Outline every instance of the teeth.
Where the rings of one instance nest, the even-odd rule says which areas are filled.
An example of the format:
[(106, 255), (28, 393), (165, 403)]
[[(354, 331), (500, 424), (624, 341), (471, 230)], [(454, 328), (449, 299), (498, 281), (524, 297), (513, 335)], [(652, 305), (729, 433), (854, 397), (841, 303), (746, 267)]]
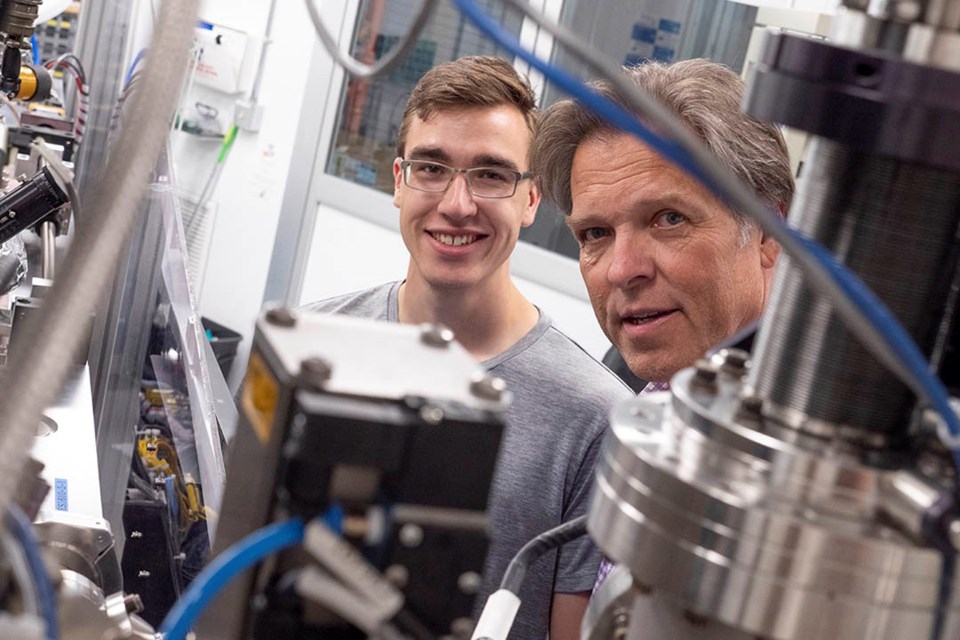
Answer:
[(450, 246), (458, 246), (470, 244), (477, 240), (477, 235), (470, 235), (456, 236), (445, 234), (437, 234), (435, 233), (431, 235), (442, 244)]

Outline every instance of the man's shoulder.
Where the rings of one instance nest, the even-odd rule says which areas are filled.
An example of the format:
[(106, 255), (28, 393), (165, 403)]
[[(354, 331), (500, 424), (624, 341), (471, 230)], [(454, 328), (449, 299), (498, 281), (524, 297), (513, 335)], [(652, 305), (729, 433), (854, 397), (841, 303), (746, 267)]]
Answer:
[(378, 286), (326, 299), (303, 305), (300, 309), (304, 311), (346, 315), (379, 319), (387, 319), (389, 308), (389, 301), (392, 289), (399, 283), (389, 282)]

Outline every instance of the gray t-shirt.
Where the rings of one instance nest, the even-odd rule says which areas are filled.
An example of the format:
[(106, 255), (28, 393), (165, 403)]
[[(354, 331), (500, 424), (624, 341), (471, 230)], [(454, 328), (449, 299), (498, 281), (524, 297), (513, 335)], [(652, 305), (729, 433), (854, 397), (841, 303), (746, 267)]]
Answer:
[[(515, 397), (506, 415), (506, 428), (493, 481), (489, 511), (492, 533), (480, 603), (497, 587), (511, 559), (522, 546), (537, 535), (585, 513), (596, 460), (612, 405), (634, 395), (617, 377), (556, 328), (542, 311), (537, 325), (509, 350), (481, 364), (489, 371), (504, 380)], [(540, 558), (529, 570), (520, 594), (522, 603), (509, 637), (513, 640), (542, 640), (547, 634), (553, 592), (572, 593), (592, 590), (600, 560), (600, 553), (586, 536)], [(305, 309), (397, 322), (399, 281), (308, 305)]]

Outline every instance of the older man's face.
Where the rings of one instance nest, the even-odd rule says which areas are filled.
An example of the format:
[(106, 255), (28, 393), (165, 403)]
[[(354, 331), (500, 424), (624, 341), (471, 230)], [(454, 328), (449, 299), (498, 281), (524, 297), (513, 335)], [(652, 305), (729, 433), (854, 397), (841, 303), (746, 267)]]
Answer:
[(586, 140), (575, 152), (571, 181), (573, 208), (568, 223), (581, 244), (580, 267), (597, 317), (608, 338), (620, 351), (633, 373), (646, 380), (664, 381), (691, 364), (708, 349), (758, 317), (765, 307), (773, 269), (780, 252), (777, 243), (752, 229), (745, 237), (732, 214), (703, 188), (630, 135), (612, 134)]

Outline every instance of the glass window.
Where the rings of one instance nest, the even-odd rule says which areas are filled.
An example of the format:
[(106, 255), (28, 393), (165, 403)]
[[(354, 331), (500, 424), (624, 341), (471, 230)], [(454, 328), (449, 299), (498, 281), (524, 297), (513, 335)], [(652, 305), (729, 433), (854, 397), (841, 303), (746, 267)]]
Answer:
[[(635, 64), (652, 59), (666, 62), (703, 56), (725, 64), (739, 72), (743, 66), (751, 31), (755, 21), (757, 8), (728, 0), (605, 0), (602, 12), (592, 0), (565, 0), (560, 20), (602, 54), (623, 64)], [(349, 79), (341, 95), (333, 143), (326, 169), (327, 173), (391, 194), (393, 190), (392, 168), (396, 137), (407, 98), (419, 78), (433, 66), (468, 54), (508, 55), (481, 34), (449, 3), (440, 3), (407, 58), (390, 74), (370, 81)], [(361, 0), (352, 49), (354, 56), (368, 64), (380, 58), (406, 33), (421, 0)], [(521, 240), (576, 259), (579, 249), (558, 208), (544, 201), (533, 225), (520, 231)], [(519, 36), (523, 15), (493, 0), (481, 0), (480, 4), (511, 33)], [(558, 47), (553, 54), (553, 62), (585, 78), (584, 66)], [(542, 100), (544, 107), (566, 96), (548, 84)]]
[[(493, 43), (481, 35), (450, 3), (439, 3), (410, 53), (392, 72), (371, 81), (350, 79), (342, 93), (334, 139), (326, 171), (330, 174), (392, 194), (393, 190), (392, 164), (395, 157), (396, 138), (407, 99), (417, 81), (433, 66), (467, 55), (495, 55), (509, 57)], [(361, 5), (351, 53), (365, 63), (371, 63), (386, 54), (407, 31), (413, 16), (419, 8), (421, 0), (362, 0)], [(523, 15), (491, 0), (478, 3), (510, 32), (519, 37)]]

